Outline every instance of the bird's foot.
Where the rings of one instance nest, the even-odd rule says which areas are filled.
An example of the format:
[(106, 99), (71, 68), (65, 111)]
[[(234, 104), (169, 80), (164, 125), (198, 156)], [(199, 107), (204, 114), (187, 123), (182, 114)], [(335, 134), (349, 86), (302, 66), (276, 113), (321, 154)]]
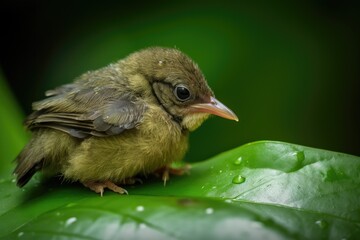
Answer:
[(103, 195), (105, 187), (113, 191), (114, 192), (121, 194), (128, 194), (127, 190), (124, 189), (118, 186), (112, 182), (110, 181), (99, 182), (93, 181), (86, 181), (88, 182), (83, 182), (83, 184), (84, 186), (89, 188), (95, 192), (100, 194), (101, 198)]
[(186, 174), (190, 174), (191, 165), (189, 164), (185, 164), (184, 166), (180, 167), (174, 168), (169, 165), (167, 165), (155, 171), (155, 174), (159, 176), (160, 175), (164, 183), (164, 187), (166, 184), (166, 183), (170, 178), (170, 174), (173, 175), (180, 176)]

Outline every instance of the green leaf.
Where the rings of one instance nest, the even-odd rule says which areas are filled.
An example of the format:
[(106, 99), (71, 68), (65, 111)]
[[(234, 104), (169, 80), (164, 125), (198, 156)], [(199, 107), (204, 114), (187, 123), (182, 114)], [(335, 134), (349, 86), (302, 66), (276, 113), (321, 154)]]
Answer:
[(20, 237), (26, 239), (114, 239), (122, 237), (126, 239), (305, 239), (355, 239), (360, 233), (360, 175), (360, 157), (278, 142), (262, 141), (245, 145), (214, 157), (206, 161), (194, 164), (190, 175), (172, 177), (165, 187), (158, 178), (144, 179), (144, 183), (126, 187), (130, 195), (122, 196), (108, 191), (101, 197), (78, 184), (61, 184), (55, 179), (44, 181), (37, 176), (22, 190), (16, 188), (9, 174), (0, 179), (0, 223), (0, 234), (5, 240)]
[(10, 92), (8, 87), (4, 80), (2, 73), (0, 68), (0, 101), (1, 105), (0, 110), (0, 124), (1, 128), (0, 145), (0, 152), (1, 156), (0, 163), (0, 174), (5, 173), (7, 169), (11, 168), (11, 161), (15, 158), (17, 154), (25, 144), (27, 139), (24, 129), (22, 127), (23, 116), (19, 109), (15, 100)]

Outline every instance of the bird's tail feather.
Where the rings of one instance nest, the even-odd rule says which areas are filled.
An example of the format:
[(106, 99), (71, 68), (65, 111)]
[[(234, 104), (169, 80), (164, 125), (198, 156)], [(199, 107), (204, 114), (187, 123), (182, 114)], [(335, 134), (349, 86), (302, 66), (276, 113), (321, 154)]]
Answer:
[(17, 164), (16, 169), (15, 167), (14, 173), (16, 176), (17, 186), (22, 187), (27, 184), (34, 174), (42, 168), (43, 164), (44, 157), (43, 152), (36, 151), (37, 148), (32, 147), (36, 144), (36, 142), (33, 138), (25, 147), (20, 153), (15, 160)]

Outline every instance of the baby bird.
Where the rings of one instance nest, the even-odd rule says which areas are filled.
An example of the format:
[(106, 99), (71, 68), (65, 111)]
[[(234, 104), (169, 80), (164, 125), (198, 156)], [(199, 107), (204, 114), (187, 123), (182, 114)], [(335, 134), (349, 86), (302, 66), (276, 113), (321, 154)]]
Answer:
[(25, 126), (32, 131), (32, 138), (15, 160), (17, 165), (14, 171), (17, 177), (17, 185), (22, 188), (38, 170), (53, 174), (59, 174), (66, 180), (79, 182), (102, 196), (105, 188), (121, 194), (128, 192), (117, 184), (129, 183), (138, 175), (145, 175), (169, 166), (172, 162), (181, 160), (188, 149), (188, 133), (199, 127), (210, 114), (237, 121), (237, 116), (228, 108), (216, 99), (199, 68), (188, 56), (176, 49), (153, 47), (136, 52), (121, 60), (98, 70), (85, 73), (71, 83), (46, 92), (46, 99), (33, 103), (33, 111), (25, 121)]

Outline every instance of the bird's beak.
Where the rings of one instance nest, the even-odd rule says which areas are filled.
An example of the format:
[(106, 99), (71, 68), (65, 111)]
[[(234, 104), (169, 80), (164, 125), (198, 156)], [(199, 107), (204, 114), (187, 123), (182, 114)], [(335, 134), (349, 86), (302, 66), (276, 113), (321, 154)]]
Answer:
[(195, 112), (202, 112), (212, 114), (228, 119), (238, 121), (238, 118), (235, 113), (219, 101), (215, 98), (214, 97), (210, 97), (210, 102), (208, 103), (202, 103), (191, 105), (191, 109)]

